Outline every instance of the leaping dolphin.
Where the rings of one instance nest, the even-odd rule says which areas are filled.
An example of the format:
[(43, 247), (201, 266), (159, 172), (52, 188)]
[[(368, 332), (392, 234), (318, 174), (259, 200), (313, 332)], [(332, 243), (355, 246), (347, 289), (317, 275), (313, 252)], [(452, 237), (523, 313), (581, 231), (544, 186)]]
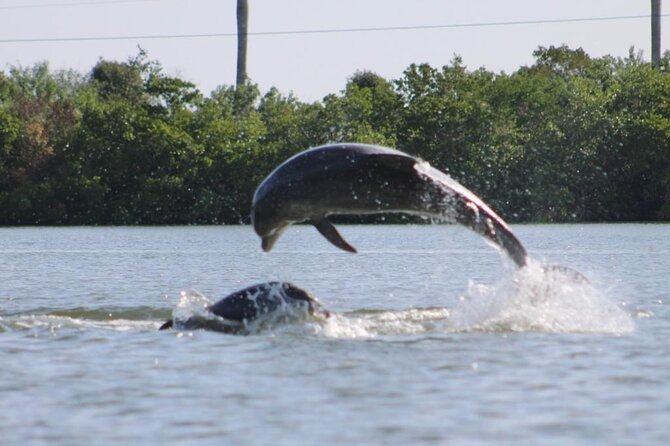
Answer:
[(526, 250), (501, 217), (472, 192), (444, 173), (432, 167), (426, 162), (397, 150), (379, 146), (360, 144), (332, 144), (306, 150), (290, 158), (275, 169), (258, 187), (253, 197), (251, 217), (256, 233), (261, 237), (263, 251), (270, 251), (280, 236), (292, 223), (310, 221), (324, 237), (337, 247), (355, 253), (356, 249), (345, 241), (327, 217), (336, 214), (370, 214), (396, 212), (442, 219), (466, 226), (503, 249), (518, 267), (523, 267), (527, 262)]

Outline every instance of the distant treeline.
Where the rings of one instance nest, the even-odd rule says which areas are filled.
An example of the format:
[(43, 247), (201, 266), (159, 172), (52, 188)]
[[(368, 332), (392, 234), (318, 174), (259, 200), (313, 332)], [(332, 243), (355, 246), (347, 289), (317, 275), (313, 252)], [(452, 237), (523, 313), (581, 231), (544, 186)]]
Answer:
[(238, 89), (224, 85), (205, 97), (193, 84), (164, 74), (159, 64), (148, 60), (143, 51), (126, 62), (100, 60), (86, 76), (72, 71), (51, 72), (45, 63), (0, 73), (0, 225), (237, 223), (247, 221), (252, 195), (259, 182), (279, 163), (300, 150), (330, 142), (366, 142), (395, 147), (422, 158), (459, 180), (512, 222), (627, 221), (670, 220), (670, 56), (666, 54), (660, 67), (654, 68), (631, 50), (629, 58), (592, 58), (579, 48), (551, 47), (536, 50), (534, 64), (509, 74), (467, 69), (458, 56), (442, 69), (425, 64), (409, 66), (399, 79), (389, 81), (371, 72), (357, 72), (349, 79), (344, 90), (309, 104), (273, 89), (263, 94), (252, 82)]

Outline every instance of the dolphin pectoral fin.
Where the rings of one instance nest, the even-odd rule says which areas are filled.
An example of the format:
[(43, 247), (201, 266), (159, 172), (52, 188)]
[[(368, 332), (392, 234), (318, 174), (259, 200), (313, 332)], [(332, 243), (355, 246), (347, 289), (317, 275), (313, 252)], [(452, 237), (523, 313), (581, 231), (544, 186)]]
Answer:
[(357, 251), (355, 248), (346, 242), (332, 223), (325, 218), (323, 218), (317, 221), (312, 221), (312, 223), (321, 234), (329, 241), (334, 245), (339, 248), (352, 253), (356, 253)]

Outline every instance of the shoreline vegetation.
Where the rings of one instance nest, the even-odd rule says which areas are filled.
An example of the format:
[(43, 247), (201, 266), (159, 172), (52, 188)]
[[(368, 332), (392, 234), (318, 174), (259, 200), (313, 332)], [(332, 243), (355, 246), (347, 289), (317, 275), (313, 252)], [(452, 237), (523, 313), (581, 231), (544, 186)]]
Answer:
[[(272, 88), (263, 94), (251, 81), (238, 88), (222, 85), (206, 97), (191, 83), (164, 74), (158, 62), (150, 61), (144, 51), (124, 62), (100, 60), (87, 75), (72, 71), (51, 71), (46, 63), (0, 71), (0, 225), (135, 225), (248, 223), (252, 195), (258, 183), (278, 164), (305, 148), (336, 142), (356, 142), (386, 145), (425, 159), (472, 190), (511, 223), (576, 222), (657, 222), (670, 220), (670, 53), (666, 53), (657, 69), (632, 50), (628, 58), (592, 58), (581, 49), (562, 47), (540, 48), (534, 52), (535, 62), (510, 74), (468, 69), (458, 56), (440, 69), (426, 64), (411, 64), (398, 79), (388, 80), (368, 71), (355, 72), (341, 92), (327, 95), (320, 101), (307, 103)], [(393, 217), (382, 220), (344, 219), (348, 222), (371, 221), (397, 222), (405, 220)]]

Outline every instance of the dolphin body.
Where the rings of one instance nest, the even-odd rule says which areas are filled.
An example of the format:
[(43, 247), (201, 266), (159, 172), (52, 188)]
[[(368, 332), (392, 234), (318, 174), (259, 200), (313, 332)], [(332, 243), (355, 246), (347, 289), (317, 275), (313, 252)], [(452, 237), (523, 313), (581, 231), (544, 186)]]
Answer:
[(318, 299), (305, 290), (289, 282), (266, 282), (247, 287), (228, 295), (206, 309), (209, 314), (204, 316), (196, 315), (181, 321), (168, 320), (158, 330), (164, 330), (172, 328), (176, 325), (179, 329), (202, 329), (234, 334), (248, 334), (248, 324), (264, 317), (271, 317), (275, 315), (290, 315), (294, 311), (296, 316), (303, 315), (320, 315), (326, 318), (330, 316), (329, 312), (321, 307)]
[(308, 221), (330, 242), (343, 250), (355, 253), (356, 249), (346, 242), (327, 217), (336, 214), (354, 214), (403, 213), (447, 220), (464, 225), (498, 246), (521, 268), (527, 263), (526, 250), (501, 217), (473, 193), (452, 178), (421, 160), (400, 151), (380, 146), (361, 144), (332, 144), (309, 149), (295, 155), (277, 167), (258, 187), (253, 197), (251, 217), (255, 232), (261, 237), (263, 251), (270, 251), (283, 232), (293, 223)]

